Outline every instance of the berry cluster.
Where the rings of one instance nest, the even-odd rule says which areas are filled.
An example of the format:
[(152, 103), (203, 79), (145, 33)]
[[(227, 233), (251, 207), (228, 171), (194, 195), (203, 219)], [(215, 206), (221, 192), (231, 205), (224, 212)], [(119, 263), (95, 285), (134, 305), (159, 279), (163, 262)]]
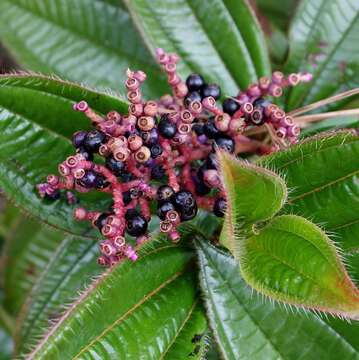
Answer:
[[(97, 261), (102, 265), (112, 265), (125, 258), (136, 260), (137, 256), (135, 249), (125, 241), (125, 233), (135, 238), (138, 245), (148, 239), (148, 223), (151, 219), (150, 202), (156, 202), (157, 214), (160, 219), (160, 231), (168, 234), (169, 238), (176, 243), (180, 237), (176, 227), (182, 222), (194, 219), (199, 207), (213, 212), (216, 216), (223, 217), (226, 206), (225, 195), (222, 191), (216, 161), (216, 148), (236, 154), (242, 151), (266, 153), (276, 150), (280, 146), (296, 142), (300, 129), (289, 116), (265, 97), (277, 97), (281, 95), (284, 87), (296, 85), (301, 81), (310, 81), (310, 74), (290, 74), (287, 79), (280, 72), (275, 72), (271, 79), (264, 77), (236, 96), (225, 98), (221, 107), (216, 104), (221, 97), (221, 88), (215, 84), (208, 84), (200, 74), (190, 74), (184, 83), (176, 71), (177, 55), (165, 53), (162, 49), (157, 49), (157, 60), (168, 76), (168, 82), (172, 89), (172, 95), (165, 95), (157, 101), (143, 101), (141, 87), (147, 76), (141, 71), (127, 71), (126, 87), (129, 104), (128, 115), (124, 116), (113, 110), (104, 117), (96, 113), (84, 101), (74, 104), (74, 110), (84, 113), (96, 128), (91, 131), (81, 131), (74, 133), (72, 141), (77, 153), (69, 157), (58, 166), (60, 176), (48, 175), (46, 183), (37, 185), (40, 196), (55, 200), (60, 196), (60, 190), (67, 190), (67, 200), (72, 204), (77, 201), (71, 190), (82, 192), (96, 190), (111, 194), (114, 204), (105, 212), (92, 212), (80, 207), (75, 210), (75, 218), (92, 222), (105, 238), (100, 244), (101, 255)], [(244, 132), (248, 127), (267, 125), (272, 135), (272, 144), (266, 144), (245, 136)], [(94, 155), (104, 157), (104, 162), (94, 162)]]

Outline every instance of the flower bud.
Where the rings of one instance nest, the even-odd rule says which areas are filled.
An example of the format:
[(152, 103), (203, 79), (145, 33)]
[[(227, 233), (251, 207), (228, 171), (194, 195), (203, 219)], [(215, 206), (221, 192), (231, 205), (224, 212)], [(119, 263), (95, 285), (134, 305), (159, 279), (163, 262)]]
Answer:
[(134, 104), (130, 104), (129, 108), (129, 112), (131, 115), (138, 116), (142, 115), (143, 111), (143, 105), (140, 103), (132, 103)]
[(136, 161), (140, 163), (144, 163), (150, 159), (151, 153), (149, 148), (145, 146), (141, 146), (139, 150), (138, 149), (134, 156)]
[(140, 136), (136, 135), (133, 134), (128, 137), (128, 146), (132, 151), (136, 151), (142, 146), (143, 142), (142, 138)]
[(144, 107), (144, 114), (147, 116), (153, 117), (157, 114), (158, 108), (158, 106), (156, 102), (154, 101), (147, 101)]
[(231, 118), (228, 114), (224, 113), (222, 115), (218, 115), (216, 116), (214, 121), (216, 128), (220, 131), (224, 132), (228, 131)]
[(155, 125), (155, 121), (153, 117), (147, 116), (143, 116), (138, 119), (137, 124), (138, 128), (143, 131), (149, 131), (153, 129)]
[(127, 160), (130, 154), (130, 150), (128, 148), (122, 147), (116, 147), (116, 148), (113, 152), (113, 156), (116, 160), (124, 162)]

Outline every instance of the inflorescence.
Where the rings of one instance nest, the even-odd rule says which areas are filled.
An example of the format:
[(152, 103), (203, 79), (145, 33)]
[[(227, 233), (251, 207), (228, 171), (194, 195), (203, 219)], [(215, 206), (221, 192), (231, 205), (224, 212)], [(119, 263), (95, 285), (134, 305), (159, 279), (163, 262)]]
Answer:
[[(89, 221), (106, 238), (100, 244), (101, 256), (97, 259), (100, 265), (112, 265), (127, 257), (133, 261), (138, 258), (135, 249), (125, 241), (125, 233), (135, 238), (138, 245), (148, 239), (148, 224), (151, 219), (150, 202), (154, 201), (157, 206), (157, 214), (160, 219), (160, 231), (167, 234), (174, 243), (181, 239), (176, 227), (182, 222), (194, 219), (199, 207), (213, 212), (216, 216), (223, 217), (226, 205), (225, 196), (222, 190), (216, 163), (216, 151), (217, 147), (234, 154), (242, 152), (269, 153), (297, 141), (300, 129), (284, 111), (267, 98), (282, 96), (283, 88), (312, 80), (309, 73), (290, 74), (287, 78), (281, 72), (274, 72), (271, 78), (263, 77), (236, 96), (225, 98), (221, 107), (216, 103), (221, 97), (221, 88), (216, 84), (208, 84), (200, 74), (190, 74), (184, 83), (175, 69), (179, 58), (176, 54), (167, 54), (161, 49), (157, 49), (157, 60), (168, 76), (168, 82), (172, 89), (172, 95), (165, 95), (157, 101), (144, 101), (141, 92), (141, 86), (147, 75), (141, 71), (127, 71), (126, 87), (129, 104), (128, 115), (124, 116), (113, 110), (104, 117), (92, 110), (84, 100), (74, 105), (73, 110), (83, 112), (95, 127), (93, 131), (79, 131), (74, 134), (72, 140), (77, 153), (69, 157), (57, 167), (60, 175), (48, 175), (46, 183), (37, 185), (40, 196), (55, 200), (59, 198), (61, 190), (67, 190), (67, 199), (70, 204), (76, 203), (76, 197), (70, 190), (81, 192), (96, 190), (111, 194), (113, 198), (113, 205), (105, 212), (88, 211), (81, 207), (76, 208), (74, 215), (78, 221)], [(272, 143), (268, 144), (247, 137), (244, 133), (247, 129), (265, 124), (271, 134)], [(104, 157), (104, 165), (94, 162), (94, 154)]]

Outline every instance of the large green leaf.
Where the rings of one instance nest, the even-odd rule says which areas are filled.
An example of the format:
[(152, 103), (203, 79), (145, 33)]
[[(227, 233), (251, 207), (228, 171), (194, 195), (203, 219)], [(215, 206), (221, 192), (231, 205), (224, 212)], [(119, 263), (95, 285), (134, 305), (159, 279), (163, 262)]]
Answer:
[(181, 56), (182, 60), (178, 65), (181, 74), (185, 76), (192, 71), (202, 73), (208, 81), (214, 81), (220, 84), (225, 94), (236, 94), (238, 86), (243, 88), (257, 80), (258, 76), (268, 75), (270, 68), (266, 46), (259, 26), (247, 2), (243, 0), (214, 0), (210, 2), (187, 0), (164, 1), (160, 0), (124, 0), (136, 25), (148, 46), (152, 51), (157, 47), (161, 47), (168, 51), (175, 52)]
[[(72, 216), (73, 206), (67, 205), (65, 199), (50, 203), (41, 200), (37, 193), (35, 185), (44, 181), (49, 173), (56, 173), (58, 164), (74, 151), (68, 138), (74, 131), (89, 127), (89, 123), (83, 114), (72, 111), (72, 103), (84, 99), (97, 111), (104, 113), (113, 109), (122, 112), (126, 110), (126, 105), (121, 99), (102, 93), (93, 91), (64, 81), (38, 76), (0, 76), (0, 185), (8, 197), (33, 216), (48, 224), (73, 234), (87, 234), (89, 228), (86, 224), (75, 221)], [(80, 199), (85, 207), (95, 208), (99, 200), (105, 198), (96, 194), (88, 194)], [(89, 234), (85, 236), (95, 236)]]
[(240, 262), (241, 273), (248, 284), (257, 290), (274, 299), (301, 307), (325, 311), (340, 316), (359, 319), (359, 291), (350, 279), (340, 258), (336, 252), (335, 246), (321, 229), (304, 218), (294, 215), (283, 215), (275, 218), (255, 234), (242, 240), (240, 248), (236, 255)]
[(5, 261), (4, 282), (4, 287), (5, 295), (4, 304), (7, 309), (13, 313), (17, 313), (19, 309), (37, 278), (38, 278), (53, 255), (55, 250), (59, 245), (64, 235), (47, 227), (43, 227), (40, 223), (22, 216), (14, 229), (13, 227), (6, 242), (6, 246), (4, 252)]
[[(188, 356), (188, 344), (196, 333), (205, 331), (205, 322), (198, 312), (198, 298), (194, 282), (193, 271), (188, 269), (192, 255), (189, 249), (170, 244), (166, 241), (161, 240), (147, 244), (141, 249), (139, 258), (135, 263), (125, 262), (109, 270), (92, 284), (80, 297), (61, 317), (57, 323), (36, 347), (28, 358), (33, 359), (93, 358), (110, 359), (127, 358), (132, 359), (154, 359), (163, 358), (172, 352), (182, 358)], [(186, 346), (178, 346), (176, 342), (177, 338), (181, 343), (185, 340)], [(193, 325), (190, 331), (189, 324)], [(194, 342), (191, 349), (195, 348)]]
[(359, 137), (349, 131), (342, 131), (334, 134), (328, 134), (315, 137), (293, 146), (289, 149), (260, 159), (259, 164), (282, 174), (290, 191), (289, 201), (283, 209), (285, 213), (294, 213), (312, 220), (323, 227), (326, 231), (334, 234), (334, 238), (344, 250), (359, 248), (359, 185), (358, 181), (359, 165)]
[(285, 309), (266, 302), (253, 293), (239, 276), (239, 267), (235, 260), (225, 253), (205, 242), (197, 242), (197, 249), (200, 266), (200, 281), (210, 323), (224, 359), (244, 359), (257, 360), (262, 359), (269, 360), (276, 359), (295, 360), (299, 359), (306, 360), (324, 359), (333, 360), (341, 359), (346, 360), (359, 359), (359, 325), (336, 320), (334, 325), (330, 320), (328, 323), (310, 313), (304, 314), (294, 314)]
[(294, 108), (304, 103), (309, 103), (329, 96), (338, 91), (359, 86), (359, 10), (359, 2), (355, 0), (303, 0), (293, 21), (289, 37), (290, 51), (286, 68), (287, 72), (308, 70), (313, 73), (314, 79), (307, 85), (298, 87), (292, 90), (288, 99), (288, 108)]
[(125, 72), (128, 67), (145, 71), (149, 76), (143, 87), (147, 95), (161, 95), (164, 89), (164, 78), (159, 69), (144, 46), (132, 23), (128, 13), (123, 7), (120, 0), (116, 1), (100, 0), (35, 0), (31, 1), (23, 0), (1, 0), (0, 5), (0, 40), (4, 42), (19, 63), (27, 70), (39, 71), (50, 74), (54, 73), (64, 78), (75, 81), (84, 82), (101, 87), (107, 87), (117, 90), (122, 90), (122, 84), (125, 78)]

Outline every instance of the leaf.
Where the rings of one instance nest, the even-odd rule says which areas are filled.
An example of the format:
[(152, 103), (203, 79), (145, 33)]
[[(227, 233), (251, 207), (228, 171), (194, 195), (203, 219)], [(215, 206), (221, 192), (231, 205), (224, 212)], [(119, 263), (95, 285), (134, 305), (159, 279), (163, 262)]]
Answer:
[(341, 247), (345, 251), (359, 247), (359, 185), (358, 181), (359, 165), (359, 137), (349, 131), (342, 131), (332, 134), (325, 134), (309, 139), (291, 147), (291, 148), (260, 159), (258, 164), (274, 170), (282, 175), (286, 180), (290, 192), (289, 201), (283, 209), (283, 213), (294, 213), (310, 219), (315, 223), (320, 224), (326, 231), (334, 234)]
[(0, 356), (0, 360), (10, 360), (11, 358), (13, 344), (12, 343), (12, 339), (0, 326), (0, 350), (1, 348)]
[(170, 52), (175, 52), (181, 56), (182, 61), (177, 65), (182, 76), (186, 76), (191, 72), (197, 72), (203, 75), (207, 81), (219, 83), (225, 95), (235, 94), (238, 90), (238, 86), (243, 88), (256, 81), (259, 76), (268, 75), (270, 68), (265, 42), (258, 23), (246, 1), (242, 0), (216, 0), (209, 2), (200, 2), (192, 0), (176, 0), (171, 2), (159, 0), (124, 0), (137, 27), (148, 47), (153, 51), (157, 47), (163, 48)]
[(140, 37), (135, 30), (128, 13), (119, 1), (93, 0), (54, 0), (50, 2), (45, 0), (28, 1), (24, 0), (2, 0), (0, 6), (0, 37), (19, 63), (27, 70), (44, 72), (48, 74), (54, 73), (64, 78), (79, 82), (85, 82), (103, 88), (111, 88), (115, 90), (122, 90), (121, 85), (125, 79), (125, 72), (128, 67), (145, 71), (148, 75), (148, 79), (144, 85), (144, 92), (148, 95), (162, 95), (165, 83), (164, 77), (144, 46)]
[[(320, 359), (335, 360), (339, 359), (359, 359), (359, 337), (355, 335), (358, 329), (358, 325), (338, 320), (334, 320), (342, 326), (342, 331), (310, 313), (302, 314), (289, 312), (285, 309), (262, 300), (250, 290), (239, 275), (239, 265), (231, 256), (203, 241), (197, 241), (196, 246), (200, 267), (200, 284), (204, 296), (207, 313), (214, 334), (224, 359), (248, 359), (253, 360), (260, 359), (307, 360)], [(353, 336), (343, 336), (345, 332)]]
[(253, 236), (243, 239), (240, 248), (236, 254), (240, 262), (241, 273), (246, 282), (258, 291), (274, 299), (298, 306), (327, 312), (338, 316), (359, 319), (359, 291), (349, 277), (339, 257), (333, 244), (321, 229), (304, 218), (294, 215), (283, 215), (275, 218)]
[(355, 0), (304, 0), (299, 7), (297, 14), (293, 20), (289, 36), (290, 50), (285, 72), (300, 71), (308, 71), (313, 73), (314, 79), (306, 86), (301, 86), (291, 90), (288, 100), (288, 107), (292, 109), (327, 97), (335, 93), (359, 86), (358, 70), (359, 66), (359, 59), (358, 55), (359, 47), (359, 2)]
[[(0, 186), (5, 192), (8, 197), (24, 210), (43, 222), (72, 234), (78, 234), (91, 237), (98, 236), (89, 232), (89, 226), (74, 220), (72, 214), (74, 207), (68, 205), (64, 199), (50, 203), (41, 200), (35, 188), (36, 184), (44, 181), (49, 173), (57, 173), (57, 165), (74, 152), (68, 137), (77, 130), (89, 127), (89, 123), (83, 114), (72, 111), (72, 104), (84, 98), (97, 111), (104, 113), (111, 110), (125, 111), (126, 104), (121, 99), (60, 80), (47, 78), (42, 76), (16, 76), (0, 76)], [(95, 209), (108, 203), (104, 196), (95, 194), (88, 194), (80, 197), (82, 206)]]
[(274, 216), (281, 208), (286, 200), (287, 194), (286, 186), (283, 180), (273, 172), (239, 160), (224, 151), (217, 152), (220, 171), (222, 179), (222, 183), (227, 199), (227, 213), (225, 219), (225, 235), (223, 238), (226, 247), (233, 251), (236, 247), (237, 237), (239, 236), (239, 232), (244, 230), (246, 227), (251, 226), (255, 223), (267, 220)]
[[(134, 359), (143, 358), (157, 359), (173, 352), (177, 354), (182, 348), (184, 353), (178, 358), (186, 358), (189, 347), (177, 345), (176, 341), (189, 343), (197, 331), (205, 332), (205, 323), (197, 310), (198, 299), (194, 285), (193, 271), (186, 271), (192, 256), (188, 249), (157, 240), (147, 244), (140, 250), (140, 257), (135, 263), (125, 262), (109, 270), (91, 285), (69, 309), (61, 317), (57, 323), (37, 346), (29, 358), (53, 359), (62, 358), (90, 357), (111, 358), (111, 354), (116, 354), (117, 358), (129, 357)], [(73, 338), (74, 333), (80, 335)]]
[(21, 217), (12, 229), (9, 237), (6, 241), (6, 246), (4, 252), (5, 261), (4, 282), (5, 297), (4, 304), (7, 310), (14, 314), (17, 313), (36, 280), (41, 274), (58, 246), (63, 238), (63, 234), (41, 226), (41, 224), (25, 217)]

